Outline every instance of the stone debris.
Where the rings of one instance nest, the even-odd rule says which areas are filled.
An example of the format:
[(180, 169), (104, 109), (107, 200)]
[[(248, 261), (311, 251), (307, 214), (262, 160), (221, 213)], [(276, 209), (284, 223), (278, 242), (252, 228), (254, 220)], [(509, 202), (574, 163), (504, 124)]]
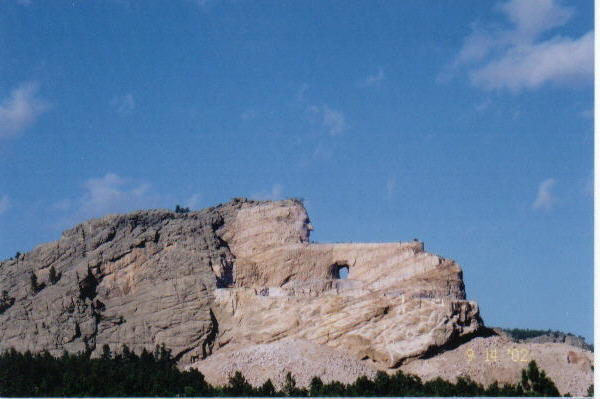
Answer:
[(507, 337), (497, 336), (475, 338), (457, 348), (450, 350), (428, 359), (419, 359), (400, 367), (404, 372), (419, 375), (424, 381), (440, 377), (444, 379), (455, 381), (458, 376), (468, 376), (475, 381), (487, 385), (495, 381), (514, 384), (520, 381), (522, 369), (527, 367), (529, 361), (535, 360), (539, 368), (543, 369), (554, 382), (562, 395), (569, 393), (574, 396), (585, 396), (588, 388), (593, 382), (593, 353), (587, 350), (562, 343), (517, 343)]
[(256, 387), (261, 385), (270, 378), (277, 389), (281, 389), (285, 381), (286, 374), (290, 371), (296, 381), (296, 385), (302, 387), (308, 387), (312, 378), (317, 375), (325, 383), (336, 381), (351, 383), (363, 375), (373, 379), (377, 371), (372, 367), (341, 352), (324, 345), (315, 344), (309, 341), (294, 339), (285, 339), (274, 343), (264, 344), (259, 344), (235, 350), (222, 351), (189, 366), (197, 369), (204, 374), (207, 380), (212, 384), (223, 385), (228, 383), (228, 378), (238, 371), (242, 372), (247, 381)]

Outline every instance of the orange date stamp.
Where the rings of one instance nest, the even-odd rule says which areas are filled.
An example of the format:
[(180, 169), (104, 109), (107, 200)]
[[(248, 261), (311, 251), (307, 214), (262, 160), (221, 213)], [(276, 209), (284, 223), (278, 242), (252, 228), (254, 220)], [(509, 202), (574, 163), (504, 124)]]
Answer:
[(477, 353), (472, 349), (467, 349), (466, 352), (467, 361), (471, 362), (477, 359), (482, 358), (487, 362), (508, 361), (525, 363), (530, 361), (529, 349), (523, 348), (510, 347), (503, 351), (496, 348), (487, 349), (482, 353)]

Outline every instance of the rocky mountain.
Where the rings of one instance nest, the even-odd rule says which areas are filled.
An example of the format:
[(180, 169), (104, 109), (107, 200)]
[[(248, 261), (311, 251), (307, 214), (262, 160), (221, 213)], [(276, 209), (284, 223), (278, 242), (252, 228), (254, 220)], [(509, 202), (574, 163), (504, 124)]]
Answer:
[(572, 334), (559, 331), (546, 330), (512, 329), (493, 328), (501, 335), (506, 335), (515, 341), (513, 342), (540, 343), (563, 343), (584, 349), (589, 350), (593, 352), (593, 345), (588, 344), (583, 337)]
[(64, 232), (59, 241), (41, 245), (15, 259), (0, 262), (0, 349), (47, 350), (54, 354), (87, 350), (97, 357), (105, 344), (118, 350), (124, 343), (137, 352), (163, 344), (172, 350), (181, 367), (197, 367), (214, 383), (226, 378), (231, 371), (252, 369), (278, 373), (274, 378), (288, 370), (302, 376), (322, 373), (332, 379), (347, 380), (377, 370), (391, 370), (419, 359), (435, 359), (436, 354), (458, 347), (472, 338), (489, 333), (479, 315), (477, 303), (467, 300), (460, 266), (453, 261), (426, 252), (422, 242), (323, 244), (309, 242), (311, 225), (303, 204), (298, 200), (262, 201), (236, 200), (197, 212), (177, 213), (165, 210), (143, 211), (91, 220)]

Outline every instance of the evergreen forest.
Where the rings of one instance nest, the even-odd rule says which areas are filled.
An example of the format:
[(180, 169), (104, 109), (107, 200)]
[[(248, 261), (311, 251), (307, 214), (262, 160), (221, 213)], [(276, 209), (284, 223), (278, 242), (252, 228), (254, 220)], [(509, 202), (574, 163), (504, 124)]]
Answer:
[(0, 397), (35, 397), (92, 396), (96, 397), (147, 396), (191, 397), (226, 396), (292, 397), (339, 396), (560, 396), (556, 386), (532, 360), (522, 372), (521, 381), (500, 386), (497, 382), (485, 387), (467, 378), (460, 378), (454, 383), (438, 378), (424, 383), (420, 378), (399, 371), (391, 375), (379, 371), (374, 378), (360, 377), (353, 383), (347, 385), (337, 381), (325, 383), (318, 377), (314, 377), (307, 388), (298, 387), (293, 376), (288, 373), (284, 384), (278, 390), (269, 379), (263, 385), (255, 387), (248, 383), (242, 374), (238, 372), (231, 376), (226, 386), (213, 386), (207, 383), (201, 373), (194, 369), (183, 371), (178, 369), (170, 351), (164, 347), (156, 347), (153, 352), (144, 350), (138, 355), (124, 345), (119, 353), (113, 353), (106, 344), (101, 356), (92, 358), (89, 353), (70, 354), (65, 351), (61, 357), (54, 357), (47, 352), (34, 354), (30, 352), (20, 353), (12, 349), (0, 354)]

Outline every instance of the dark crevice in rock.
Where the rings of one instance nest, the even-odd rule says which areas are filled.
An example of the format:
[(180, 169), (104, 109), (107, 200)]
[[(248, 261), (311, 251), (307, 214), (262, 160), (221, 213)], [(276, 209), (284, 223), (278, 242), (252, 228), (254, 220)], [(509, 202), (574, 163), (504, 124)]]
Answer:
[(203, 359), (212, 354), (212, 350), (217, 336), (219, 331), (219, 324), (211, 308), (209, 312), (211, 320), (211, 329), (209, 334), (206, 339), (202, 345), (202, 357)]
[(110, 262), (115, 262), (121, 259), (125, 256), (131, 253), (131, 248), (130, 250), (124, 251), (124, 252), (109, 259)]
[(116, 235), (116, 229), (112, 228), (114, 229), (110, 229), (108, 234), (103, 243), (106, 243), (112, 241)]
[[(222, 276), (216, 276), (216, 288), (227, 288), (232, 287), (235, 282), (235, 275), (234, 270), (235, 260), (227, 242), (217, 235), (215, 235), (218, 242), (218, 249), (225, 249), (225, 254), (222, 253), (219, 260), (221, 262), (222, 270)], [(214, 231), (223, 224), (221, 218), (221, 224), (213, 224)]]
[[(202, 355), (201, 359), (204, 359), (208, 356), (212, 354), (212, 350), (218, 334), (219, 330), (219, 324), (211, 308), (209, 308), (209, 313), (211, 321), (210, 328), (209, 332), (205, 339), (202, 343)], [(184, 355), (197, 348), (195, 347), (190, 347), (180, 352), (174, 356), (174, 361), (179, 362)], [(191, 362), (199, 360), (197, 355), (191, 357)]]
[(90, 269), (88, 269), (88, 274), (83, 280), (79, 282), (79, 295), (80, 299), (88, 299), (93, 300), (97, 294), (96, 289), (99, 283), (96, 278), (92, 273)]
[(295, 275), (295, 273), (293, 273), (285, 277), (283, 281), (281, 282), (279, 286), (281, 287), (288, 283)]
[(174, 356), (173, 357), (174, 362), (179, 362), (182, 358), (185, 355), (194, 349), (194, 347), (190, 347), (188, 348), (187, 348), (178, 353)]
[(38, 283), (37, 276), (34, 272), (31, 272), (30, 277), (30, 282), (32, 293), (33, 297), (34, 296), (45, 288), (46, 288), (46, 283)]
[(2, 297), (0, 297), (0, 314), (4, 313), (4, 312), (12, 306), (15, 302), (15, 298), (9, 296), (7, 291), (5, 289), (2, 294)]
[(98, 311), (101, 312), (105, 310), (106, 308), (105, 304), (101, 301), (97, 299), (95, 300), (97, 301), (93, 302), (93, 308)]
[(77, 339), (77, 338), (81, 337), (81, 331), (80, 326), (78, 322), (76, 322), (75, 325), (75, 331), (73, 337), (73, 339)]
[(86, 242), (85, 229), (83, 225), (81, 225), (82, 239), (82, 247), (83, 249), (82, 256), (84, 259), (87, 255), (87, 247)]

